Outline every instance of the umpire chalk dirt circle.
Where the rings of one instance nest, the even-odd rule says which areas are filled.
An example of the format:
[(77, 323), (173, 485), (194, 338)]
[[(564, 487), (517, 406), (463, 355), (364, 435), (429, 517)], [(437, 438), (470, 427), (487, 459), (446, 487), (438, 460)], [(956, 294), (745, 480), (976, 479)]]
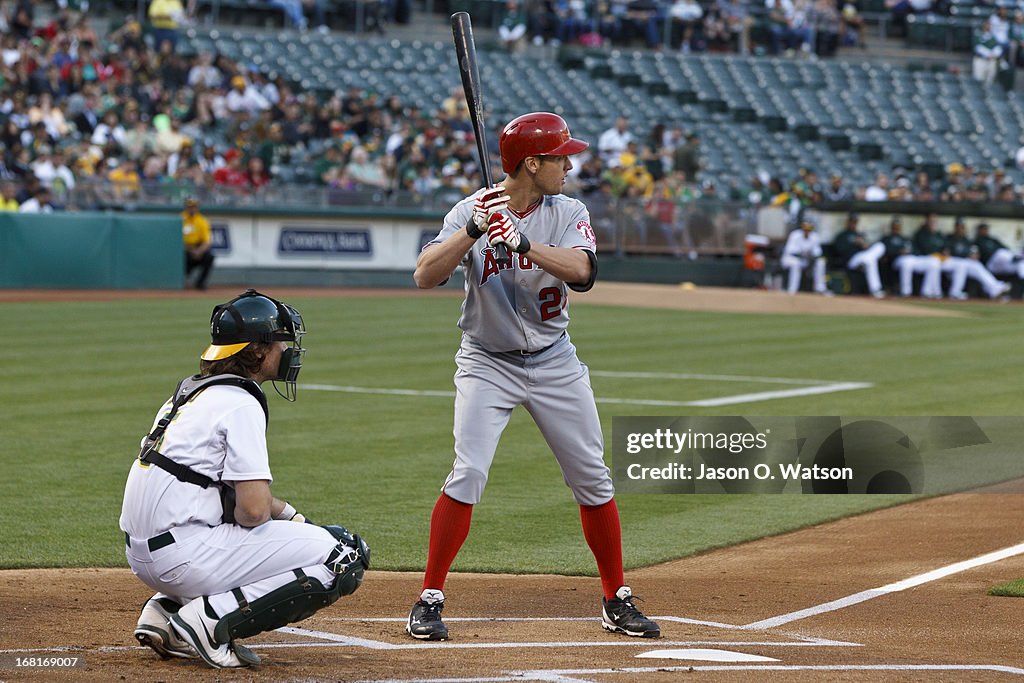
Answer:
[[(0, 662), (11, 662), (12, 656), (71, 655), (85, 658), (85, 667), (65, 671), (0, 668), (0, 680), (320, 681), (443, 680), (454, 681), (670, 681), (689, 671), (691, 680), (854, 681), (970, 681), (1024, 680), (1019, 600), (986, 596), (989, 586), (1024, 575), (1024, 551), (1018, 523), (1024, 514), (1024, 496), (1014, 492), (957, 494), (890, 508), (628, 573), (644, 600), (644, 612), (660, 620), (662, 640), (632, 639), (605, 633), (599, 628), (598, 579), (556, 576), (452, 575), (446, 587), (450, 602), (445, 614), (453, 638), (444, 644), (412, 641), (402, 631), (410, 600), (419, 591), (419, 573), (370, 572), (361, 590), (295, 627), (247, 640), (265, 660), (260, 669), (211, 671), (196, 661), (161, 661), (150, 649), (136, 646), (131, 635), (138, 609), (150, 593), (125, 569), (8, 570), (0, 573)], [(725, 662), (636, 658), (639, 653), (671, 649), (723, 650), (779, 661)]]

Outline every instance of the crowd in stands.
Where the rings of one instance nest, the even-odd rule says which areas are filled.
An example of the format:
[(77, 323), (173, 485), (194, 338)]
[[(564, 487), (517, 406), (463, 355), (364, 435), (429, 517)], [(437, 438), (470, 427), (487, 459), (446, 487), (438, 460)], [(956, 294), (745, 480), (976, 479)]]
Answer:
[[(686, 53), (708, 51), (771, 54), (833, 56), (840, 47), (864, 46), (864, 21), (855, 0), (508, 0), (500, 22), (499, 33), (506, 47), (515, 50), (527, 45), (577, 43), (587, 46), (618, 45), (641, 45), (653, 49), (674, 49)], [(752, 38), (755, 28), (759, 29), (756, 45)]]
[[(379, 198), (397, 194), (449, 204), (481, 185), (468, 109), (459, 87), (432, 112), (405, 104), (397, 95), (364, 92), (356, 88), (321, 99), (315, 93), (299, 91), (282, 77), (272, 78), (255, 66), (214, 54), (180, 55), (175, 24), (147, 36), (134, 17), (100, 37), (85, 14), (65, 9), (37, 21), (32, 0), (20, 0), (5, 17), (0, 43), (0, 193), (3, 210), (48, 211), (69, 205), (73, 208), (115, 207), (143, 200), (147, 188), (171, 186), (184, 188), (172, 201), (190, 194), (227, 198), (221, 202), (268, 201), (274, 189), (301, 183), (339, 193), (366, 191)], [(714, 178), (701, 177), (700, 144), (695, 133), (673, 125), (657, 125), (645, 135), (636, 133), (625, 118), (595, 141), (594, 153), (580, 156), (566, 190), (586, 195), (597, 204), (630, 200), (653, 216), (700, 198), (787, 207), (795, 217), (803, 206), (823, 200), (1020, 200), (1020, 193), (999, 169), (972, 169), (955, 163), (942, 180), (901, 169), (878, 177), (870, 187), (852, 187), (829, 169), (806, 169), (797, 177), (773, 177), (770, 168), (715, 188)], [(159, 1), (180, 7), (177, 0)]]

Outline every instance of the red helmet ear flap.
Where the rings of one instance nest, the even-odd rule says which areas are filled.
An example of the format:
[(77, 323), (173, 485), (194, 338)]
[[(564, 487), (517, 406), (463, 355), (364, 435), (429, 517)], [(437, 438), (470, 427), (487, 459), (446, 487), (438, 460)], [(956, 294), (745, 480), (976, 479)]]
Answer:
[(556, 114), (545, 112), (534, 112), (518, 117), (505, 126), (500, 138), (500, 150), (503, 170), (507, 173), (513, 173), (525, 157), (547, 155), (556, 156), (577, 154), (585, 150), (589, 146), (588, 142), (573, 138), (564, 119)]

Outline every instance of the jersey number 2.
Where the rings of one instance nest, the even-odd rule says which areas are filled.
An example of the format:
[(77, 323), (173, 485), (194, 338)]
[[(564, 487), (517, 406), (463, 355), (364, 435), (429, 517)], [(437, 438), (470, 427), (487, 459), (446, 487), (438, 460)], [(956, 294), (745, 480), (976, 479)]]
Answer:
[(542, 321), (550, 320), (556, 317), (561, 313), (562, 305), (562, 294), (559, 288), (553, 287), (547, 287), (539, 291), (540, 309)]

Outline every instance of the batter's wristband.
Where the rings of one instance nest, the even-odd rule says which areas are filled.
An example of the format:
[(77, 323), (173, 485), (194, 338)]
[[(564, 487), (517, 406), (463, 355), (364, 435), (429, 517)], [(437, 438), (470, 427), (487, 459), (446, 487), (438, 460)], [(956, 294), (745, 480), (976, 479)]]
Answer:
[(466, 233), (474, 240), (478, 239), (484, 235), (485, 233), (478, 228), (474, 220), (471, 217), (465, 227)]
[(517, 253), (524, 254), (530, 250), (532, 245), (528, 239), (524, 234), (520, 233), (520, 241), (518, 246), (516, 250)]

